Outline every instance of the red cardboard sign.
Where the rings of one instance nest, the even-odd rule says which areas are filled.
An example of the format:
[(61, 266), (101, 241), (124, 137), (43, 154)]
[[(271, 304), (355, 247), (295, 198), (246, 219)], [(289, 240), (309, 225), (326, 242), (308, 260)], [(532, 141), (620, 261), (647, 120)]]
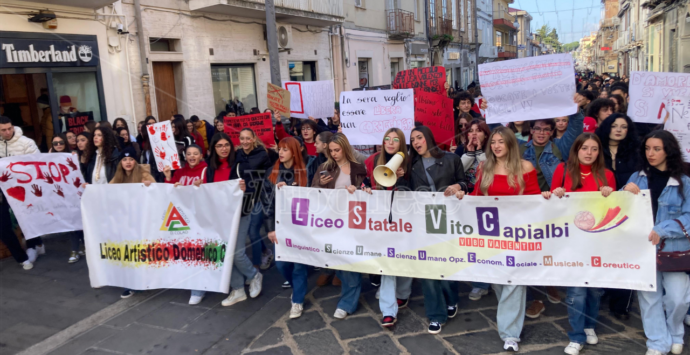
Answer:
[(455, 135), (454, 129), (453, 108), (453, 100), (441, 95), (430, 93), (415, 93), (415, 122), (418, 122), (430, 128), (438, 145), (443, 149), (447, 149), (451, 144)]
[(445, 95), (446, 72), (444, 67), (441, 66), (418, 68), (401, 71), (397, 74), (392, 88), (399, 89), (414, 89), (414, 94), (416, 95), (420, 93), (432, 93)]
[(231, 139), (234, 145), (237, 146), (240, 144), (239, 136), (242, 129), (247, 128), (251, 128), (257, 136), (267, 147), (271, 147), (275, 145), (275, 141), (273, 131), (273, 126), (270, 112), (257, 114), (233, 117), (224, 117), (224, 131)]

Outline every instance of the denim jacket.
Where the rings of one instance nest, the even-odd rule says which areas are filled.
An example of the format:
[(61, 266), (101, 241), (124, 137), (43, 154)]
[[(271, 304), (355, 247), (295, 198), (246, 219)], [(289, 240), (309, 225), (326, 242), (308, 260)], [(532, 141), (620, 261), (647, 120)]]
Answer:
[[(666, 186), (662, 192), (658, 200), (658, 208), (655, 220), (655, 225), (653, 229), (661, 238), (665, 239), (665, 243), (664, 252), (684, 251), (690, 250), (690, 242), (686, 237), (678, 224), (672, 219), (677, 219), (681, 221), (686, 230), (690, 230), (690, 178), (682, 175), (684, 199), (679, 195), (679, 183), (675, 178), (670, 178)], [(648, 180), (645, 171), (639, 171), (632, 174), (627, 183), (635, 183), (641, 190), (648, 189)]]
[[(561, 160), (554, 154), (552, 145), (555, 145), (560, 152), (563, 161), (567, 161), (571, 147), (575, 140), (583, 131), (583, 123), (584, 117), (579, 111), (574, 114), (569, 116), (568, 128), (562, 137), (554, 140), (546, 145), (538, 163), (543, 175), (549, 186), (551, 186), (552, 176)], [(533, 141), (529, 141), (525, 146), (526, 149), (523, 154), (523, 159), (530, 161), (535, 168), (537, 167), (536, 152), (533, 146)]]

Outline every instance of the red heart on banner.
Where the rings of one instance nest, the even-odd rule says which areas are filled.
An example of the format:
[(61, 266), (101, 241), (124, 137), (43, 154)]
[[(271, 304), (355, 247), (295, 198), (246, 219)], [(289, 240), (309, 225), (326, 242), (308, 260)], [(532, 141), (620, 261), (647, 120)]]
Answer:
[(21, 186), (16, 186), (6, 190), (7, 195), (12, 197), (22, 202), (26, 201), (25, 200), (25, 189)]

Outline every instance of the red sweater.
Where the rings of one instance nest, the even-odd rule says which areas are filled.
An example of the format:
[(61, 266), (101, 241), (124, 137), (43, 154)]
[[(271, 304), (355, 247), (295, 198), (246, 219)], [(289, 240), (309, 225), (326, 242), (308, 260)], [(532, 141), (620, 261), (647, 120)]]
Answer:
[(304, 142), (308, 156), (316, 156), (319, 154), (316, 152), (315, 143), (315, 142), (310, 143)]
[(192, 185), (195, 181), (201, 179), (204, 172), (207, 166), (206, 162), (202, 161), (194, 167), (190, 168), (188, 164), (181, 169), (176, 170), (172, 176), (170, 181), (166, 181), (168, 183), (174, 184), (179, 182), (181, 185), (186, 186)]
[[(552, 191), (559, 187), (565, 188), (566, 192), (584, 192), (599, 191), (593, 174), (590, 166), (580, 164), (580, 170), (581, 174), (588, 174), (581, 181), (583, 186), (573, 191), (572, 188), (572, 181), (567, 173), (565, 175), (565, 180), (563, 177), (565, 164), (561, 162), (558, 166), (553, 175), (551, 189)], [(615, 191), (616, 187), (615, 177), (612, 171), (605, 169), (605, 174), (608, 185), (610, 187)], [(599, 186), (604, 186), (603, 182), (599, 181)]]
[[(214, 182), (220, 182), (229, 180), (231, 175), (231, 168), (228, 163), (227, 160), (223, 160), (222, 164), (221, 165), (214, 173)], [(208, 182), (207, 174), (204, 178), (204, 183)]]
[[(504, 196), (519, 195), (519, 185), (514, 188), (509, 186), (508, 181), (508, 175), (499, 175), (495, 174), (493, 183), (489, 187), (487, 196)], [(536, 195), (541, 194), (536, 170), (531, 170), (533, 171), (523, 174), (523, 178), (525, 182), (525, 187), (522, 195)], [(481, 171), (478, 175), (474, 190), (470, 195), (479, 196), (483, 196), (480, 191), (482, 176)]]

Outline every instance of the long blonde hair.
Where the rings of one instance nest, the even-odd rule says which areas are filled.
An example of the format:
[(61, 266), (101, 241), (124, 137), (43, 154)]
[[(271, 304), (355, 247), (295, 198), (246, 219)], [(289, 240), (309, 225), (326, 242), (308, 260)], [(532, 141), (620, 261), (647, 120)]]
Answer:
[(328, 141), (328, 146), (325, 151), (326, 155), (328, 159), (324, 166), (327, 169), (332, 169), (339, 165), (337, 163), (333, 158), (330, 153), (330, 143), (335, 143), (339, 145), (342, 149), (344, 155), (347, 160), (353, 163), (358, 163), (354, 156), (354, 151), (347, 138), (344, 134), (340, 133), (335, 133)]
[[(525, 182), (523, 177), (522, 160), (520, 155), (519, 148), (515, 135), (510, 128), (504, 127), (496, 127), (488, 138), (487, 143), (490, 147), (492, 139), (494, 135), (500, 135), (504, 140), (507, 151), (507, 159), (506, 168), (508, 171), (508, 176), (507, 180), (510, 187), (515, 188), (519, 186), (519, 195), (523, 193), (525, 186)], [(486, 159), (483, 165), (481, 173), (481, 178), (480, 191), (484, 196), (488, 195), (488, 189), (493, 183), (496, 169), (498, 166), (498, 161), (492, 149), (490, 148), (485, 151)]]
[(143, 169), (135, 160), (135, 165), (131, 173), (132, 174), (127, 175), (123, 167), (121, 162), (118, 163), (117, 168), (115, 174), (113, 178), (110, 182), (110, 184), (133, 183), (142, 183), (145, 176), (145, 173)]

